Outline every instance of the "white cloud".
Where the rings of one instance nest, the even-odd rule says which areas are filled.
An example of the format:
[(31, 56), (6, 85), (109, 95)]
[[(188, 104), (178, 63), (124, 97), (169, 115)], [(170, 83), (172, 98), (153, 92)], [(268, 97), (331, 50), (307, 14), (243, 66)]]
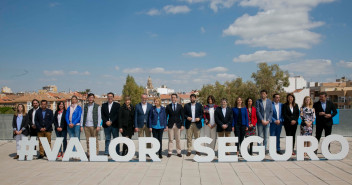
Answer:
[(219, 9), (228, 8), (232, 7), (238, 0), (179, 0), (185, 2), (192, 4), (197, 3), (209, 3), (209, 6), (215, 13), (218, 12)]
[(279, 62), (287, 60), (291, 60), (295, 58), (298, 58), (305, 55), (305, 54), (294, 51), (284, 51), (286, 50), (273, 51), (259, 50), (261, 51), (257, 51), (251, 54), (245, 55), (241, 55), (233, 59), (233, 62), (258, 62), (256, 63), (265, 62)]
[(188, 6), (184, 5), (177, 6), (171, 5), (167, 5), (163, 7), (163, 10), (166, 11), (164, 12), (168, 14), (172, 14), (187, 13), (191, 11), (191, 10)]
[(157, 68), (153, 68), (147, 71), (150, 73), (155, 74), (181, 74), (185, 72), (180, 70), (178, 71), (174, 71), (170, 70), (170, 71), (163, 69), (165, 68), (159, 67), (155, 67)]
[(201, 27), (200, 29), (201, 33), (205, 33), (206, 31), (204, 27)]
[(146, 14), (152, 16), (159, 15), (162, 13), (157, 9), (154, 8), (150, 9), (150, 10), (146, 12)]
[(127, 68), (122, 71), (125, 73), (131, 74), (136, 73), (141, 73), (146, 72), (141, 68)]
[(153, 16), (165, 14), (184, 14), (190, 12), (191, 10), (188, 6), (184, 5), (177, 5), (179, 6), (173, 5), (167, 5), (160, 9), (153, 8), (145, 12), (141, 12), (139, 13), (144, 13), (150, 16)]
[(60, 5), (60, 3), (56, 2), (51, 2), (53, 3), (49, 3), (49, 7), (55, 7)]
[(342, 60), (336, 64), (339, 66), (345, 68), (352, 68), (352, 60), (351, 62), (347, 62), (343, 60)]
[(312, 29), (322, 26), (325, 22), (313, 22), (309, 15), (309, 11), (320, 3), (329, 2), (334, 0), (314, 0), (310, 1), (300, 0), (291, 1), (271, 0), (242, 0), (239, 5), (246, 7), (259, 7), (259, 12), (253, 16), (246, 14), (236, 19), (227, 29), (223, 30), (223, 36), (239, 36), (241, 40), (236, 40), (235, 44), (245, 44), (256, 47), (265, 47), (277, 49), (290, 48), (309, 48), (313, 45), (319, 43), (321, 38), (320, 34), (309, 31)]
[(64, 71), (62, 70), (55, 70), (51, 71), (45, 70), (43, 72), (44, 75), (49, 76), (59, 76), (64, 75)]
[(69, 74), (72, 75), (90, 75), (90, 72), (88, 71), (81, 72), (77, 71), (70, 71)]
[(115, 68), (116, 72), (117, 71), (120, 69), (119, 66), (116, 65)]
[(216, 75), (216, 78), (227, 79), (233, 79), (237, 78), (237, 75), (233, 74), (224, 73), (220, 73)]
[(217, 67), (216, 67), (208, 69), (207, 72), (224, 72), (228, 71), (228, 69), (224, 67), (219, 67), (221, 66)]
[(333, 66), (331, 60), (323, 59), (314, 59), (310, 60), (306, 60), (299, 62), (292, 63), (285, 65), (280, 66), (282, 69), (287, 70), (291, 73), (302, 75), (308, 77), (313, 77), (317, 76), (333, 74), (334, 72)]
[(186, 53), (181, 54), (185, 56), (196, 57), (202, 57), (206, 56), (206, 52), (190, 52)]

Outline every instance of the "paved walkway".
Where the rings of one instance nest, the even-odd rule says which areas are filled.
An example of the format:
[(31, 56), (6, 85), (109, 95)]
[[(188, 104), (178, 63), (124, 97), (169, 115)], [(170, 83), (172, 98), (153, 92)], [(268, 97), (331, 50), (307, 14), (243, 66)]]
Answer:
[[(276, 162), (270, 161), (270, 156), (266, 156), (266, 162), (244, 162), (241, 158), (240, 162), (232, 163), (197, 163), (193, 161), (194, 154), (187, 158), (184, 154), (182, 159), (174, 155), (170, 158), (164, 157), (161, 162), (54, 162), (50, 162), (46, 160), (20, 161), (12, 159), (16, 148), (15, 141), (0, 141), (0, 184), (63, 184), (120, 184), (124, 185), (141, 184), (153, 185), (154, 184), (163, 184), (167, 185), (186, 184), (194, 185), (199, 184), (208, 185), (225, 184), (267, 184), (271, 185), (278, 184), (331, 184), (335, 185), (344, 184), (352, 184), (352, 138), (348, 138), (350, 146), (350, 151), (348, 156), (342, 161), (329, 161), (325, 160), (315, 161), (309, 161), (309, 160), (297, 162), (294, 156), (293, 161), (281, 162)], [(167, 140), (163, 140), (163, 149), (167, 149)], [(337, 151), (340, 146), (333, 145), (332, 150)], [(182, 145), (184, 149), (187, 143), (182, 139)], [(285, 146), (284, 139), (281, 140), (282, 149)], [(100, 151), (105, 142), (100, 141)], [(85, 141), (82, 141), (82, 145), (85, 149)], [(323, 158), (322, 154), (318, 154), (319, 158)]]

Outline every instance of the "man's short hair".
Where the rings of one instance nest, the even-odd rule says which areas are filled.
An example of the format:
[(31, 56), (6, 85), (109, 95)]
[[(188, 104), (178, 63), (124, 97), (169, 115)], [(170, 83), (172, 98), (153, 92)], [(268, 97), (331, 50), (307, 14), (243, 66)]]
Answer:
[(38, 104), (40, 103), (39, 100), (35, 99), (32, 100), (32, 106), (35, 100), (36, 102), (37, 100)]
[(88, 98), (91, 96), (93, 96), (95, 99), (95, 95), (93, 93), (89, 93), (87, 97)]
[(114, 93), (110, 92), (106, 94), (108, 95), (107, 96), (111, 94), (114, 98)]
[(327, 97), (327, 93), (325, 92), (320, 92), (319, 95), (325, 95), (323, 96)]
[(267, 91), (264, 89), (259, 92), (261, 93), (265, 92), (267, 95)]
[(273, 96), (274, 99), (275, 97), (276, 96), (280, 94), (277, 93), (276, 92)]
[(170, 95), (172, 96), (170, 97), (175, 96), (176, 96), (177, 99), (178, 95), (175, 93), (174, 93)]
[(41, 100), (41, 103), (44, 103), (44, 101), (47, 105), (47, 100)]
[(190, 97), (191, 99), (191, 97), (195, 97), (196, 99), (196, 95), (195, 94), (191, 94)]

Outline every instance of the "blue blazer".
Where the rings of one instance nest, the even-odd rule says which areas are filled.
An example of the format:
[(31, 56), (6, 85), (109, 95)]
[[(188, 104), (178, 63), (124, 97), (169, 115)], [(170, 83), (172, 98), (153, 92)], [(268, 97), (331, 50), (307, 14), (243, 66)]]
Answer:
[(156, 107), (157, 106), (153, 106), (149, 112), (149, 117), (147, 126), (148, 128), (152, 128), (152, 125), (157, 125), (158, 118), (159, 116), (160, 126), (164, 128), (165, 128), (167, 124), (167, 119), (166, 114), (165, 107), (161, 106), (160, 109), (160, 113), (157, 112)]
[(268, 99), (266, 100), (266, 104), (265, 113), (264, 111), (264, 107), (262, 101), (263, 103), (262, 99), (260, 99), (256, 101), (257, 117), (258, 121), (257, 124), (261, 124), (261, 123), (264, 118), (264, 113), (266, 116), (266, 120), (270, 122), (272, 120), (273, 110), (272, 106), (272, 101)]
[(233, 114), (232, 128), (233, 126), (234, 128), (236, 124), (237, 125), (238, 116), (241, 116), (242, 118), (242, 125), (246, 125), (246, 127), (249, 127), (249, 123), (248, 116), (247, 108), (245, 107), (241, 108), (241, 115), (239, 115), (239, 108), (236, 107), (232, 108)]
[(140, 103), (138, 103), (135, 108), (134, 122), (135, 128), (143, 128), (144, 124), (144, 120), (146, 120), (146, 122), (148, 122), (149, 116), (149, 112), (153, 106), (149, 103), (147, 103), (147, 106), (146, 113), (145, 115), (142, 108), (142, 104)]
[[(82, 122), (80, 121), (81, 119), (82, 109), (78, 104), (72, 115), (72, 122), (75, 126), (76, 124)], [(66, 121), (69, 126), (70, 123), (69, 118), (70, 116), (70, 105), (66, 111)]]
[(42, 109), (40, 108), (36, 111), (35, 116), (35, 123), (37, 131), (39, 132), (41, 128), (46, 128), (47, 133), (52, 131), (53, 118), (53, 114), (52, 110), (48, 109), (46, 109), (45, 115), (44, 119), (42, 113)]
[(279, 103), (279, 118), (277, 118), (277, 111), (275, 107), (275, 103), (273, 101), (272, 103), (273, 111), (273, 115), (271, 121), (273, 123), (277, 120), (281, 121), (280, 122), (281, 125), (284, 121), (284, 118), (282, 112), (282, 103)]

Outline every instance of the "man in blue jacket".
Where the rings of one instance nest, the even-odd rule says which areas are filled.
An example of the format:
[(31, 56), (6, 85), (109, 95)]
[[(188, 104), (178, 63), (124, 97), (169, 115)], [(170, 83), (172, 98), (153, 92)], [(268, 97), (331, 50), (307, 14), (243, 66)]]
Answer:
[(273, 115), (271, 120), (270, 129), (270, 136), (276, 136), (276, 145), (278, 155), (283, 153), (280, 151), (280, 136), (282, 128), (282, 124), (284, 120), (282, 113), (282, 103), (280, 103), (280, 95), (278, 94), (274, 94), (273, 97), (272, 108), (273, 106)]
[[(187, 149), (188, 151), (186, 156), (191, 156), (192, 142), (193, 134), (195, 139), (197, 139), (200, 135), (200, 129), (202, 128), (202, 124), (201, 120), (203, 116), (203, 108), (201, 104), (196, 102), (196, 95), (191, 93), (190, 98), (191, 102), (186, 104), (184, 107), (185, 123), (185, 127), (187, 130)], [(200, 155), (200, 153), (196, 151), (196, 155)]]
[[(135, 132), (138, 132), (138, 137), (151, 137), (151, 133), (148, 128), (147, 125), (147, 124), (149, 117), (148, 118), (150, 109), (151, 111), (152, 105), (153, 104), (147, 103), (148, 97), (148, 95), (146, 94), (142, 94), (141, 97), (141, 102), (136, 105), (135, 110), (135, 116), (134, 120), (135, 128)], [(147, 145), (147, 148), (151, 148), (151, 144), (149, 142)]]
[[(52, 110), (48, 109), (47, 106), (47, 100), (42, 100), (41, 103), (41, 108), (40, 108), (36, 111), (35, 118), (35, 123), (37, 131), (38, 139), (40, 138), (38, 137), (46, 137), (50, 147), (51, 145), (51, 136), (53, 120), (53, 114)], [(38, 158), (38, 159), (42, 159), (43, 158), (45, 154), (44, 149), (39, 139), (39, 150), (40, 154)]]

